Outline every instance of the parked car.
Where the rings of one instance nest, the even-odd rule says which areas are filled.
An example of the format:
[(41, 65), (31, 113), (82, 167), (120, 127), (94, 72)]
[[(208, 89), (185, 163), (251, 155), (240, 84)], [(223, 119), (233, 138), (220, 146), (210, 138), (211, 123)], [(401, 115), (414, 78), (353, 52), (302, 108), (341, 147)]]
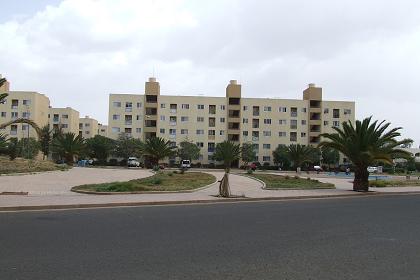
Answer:
[(367, 168), (367, 171), (370, 173), (377, 173), (378, 171), (378, 167), (370, 166)]
[(136, 157), (129, 157), (127, 161), (127, 166), (130, 167), (140, 167), (140, 163)]
[(255, 163), (251, 163), (249, 166), (249, 170), (250, 169), (254, 171), (257, 169), (257, 165)]
[(191, 163), (190, 160), (181, 160), (181, 168), (189, 168), (191, 167)]

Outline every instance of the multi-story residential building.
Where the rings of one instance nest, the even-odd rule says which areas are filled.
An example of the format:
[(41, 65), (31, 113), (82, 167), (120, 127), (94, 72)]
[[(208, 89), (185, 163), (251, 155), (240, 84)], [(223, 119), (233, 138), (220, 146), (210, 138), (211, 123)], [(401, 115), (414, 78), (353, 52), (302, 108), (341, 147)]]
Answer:
[(62, 108), (53, 108), (49, 107), (49, 124), (51, 129), (57, 130), (61, 129), (62, 133), (66, 133), (70, 132), (78, 135), (79, 131), (79, 112), (70, 107)]
[(287, 99), (259, 98), (242, 98), (241, 93), (241, 85), (232, 79), (226, 89), (226, 97), (176, 96), (160, 95), (160, 86), (154, 77), (145, 83), (145, 94), (109, 94), (109, 137), (116, 139), (120, 133), (125, 133), (133, 137), (145, 140), (149, 137), (159, 136), (171, 141), (176, 145), (185, 140), (195, 142), (201, 149), (200, 162), (205, 163), (213, 162), (211, 158), (216, 144), (225, 140), (230, 140), (241, 144), (248, 142), (253, 144), (257, 154), (256, 161), (273, 163), (272, 152), (279, 144), (292, 144), (315, 145), (320, 142), (320, 134), (326, 132), (332, 132), (332, 126), (340, 126), (343, 121), (354, 121), (355, 115), (355, 103), (347, 101), (326, 101), (322, 99), (322, 89), (310, 83), (308, 88), (303, 91), (303, 100)]
[(80, 118), (79, 121), (79, 136), (80, 134), (84, 139), (91, 138), (98, 134), (98, 121), (88, 116), (85, 116), (85, 118)]
[(101, 136), (108, 137), (108, 126), (106, 125), (100, 124), (99, 122), (98, 126), (98, 130), (97, 134)]
[[(9, 95), (4, 103), (0, 105), (0, 123), (6, 123), (14, 119), (23, 118), (31, 119), (40, 126), (46, 125), (48, 122), (48, 116), (50, 101), (48, 97), (41, 93), (29, 91), (9, 91), (9, 84), (8, 82), (1, 88), (0, 92), (7, 92)], [(9, 136), (10, 137), (15, 137), (19, 139), (28, 137), (36, 137), (37, 135), (35, 130), (30, 126), (26, 124), (15, 124), (9, 126), (2, 130), (0, 132)]]

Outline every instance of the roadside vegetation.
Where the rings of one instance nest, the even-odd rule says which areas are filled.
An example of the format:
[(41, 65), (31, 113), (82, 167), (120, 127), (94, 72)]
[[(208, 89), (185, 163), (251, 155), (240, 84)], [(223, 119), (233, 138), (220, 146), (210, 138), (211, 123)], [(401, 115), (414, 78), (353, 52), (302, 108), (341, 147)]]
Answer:
[(200, 172), (187, 172), (175, 171), (169, 172), (160, 172), (152, 176), (145, 178), (132, 180), (124, 182), (117, 182), (98, 184), (93, 184), (77, 186), (71, 189), (75, 191), (81, 190), (82, 191), (107, 192), (136, 192), (159, 191), (178, 191), (193, 190), (213, 183), (217, 180), (213, 175)]
[(420, 186), (420, 180), (373, 180), (369, 182), (370, 187), (375, 187), (379, 188), (388, 187), (399, 187), (416, 186)]
[(28, 173), (36, 172), (40, 172), (60, 170), (68, 170), (68, 166), (60, 164), (55, 164), (51, 161), (39, 160), (30, 160), (26, 159), (18, 158), (12, 161), (11, 161), (6, 157), (0, 156), (0, 174)]
[(262, 181), (266, 184), (266, 188), (271, 189), (335, 189), (335, 185), (328, 183), (323, 183), (313, 179), (307, 179), (301, 178), (297, 176), (288, 176), (268, 174), (262, 174), (255, 173), (247, 175), (258, 179)]

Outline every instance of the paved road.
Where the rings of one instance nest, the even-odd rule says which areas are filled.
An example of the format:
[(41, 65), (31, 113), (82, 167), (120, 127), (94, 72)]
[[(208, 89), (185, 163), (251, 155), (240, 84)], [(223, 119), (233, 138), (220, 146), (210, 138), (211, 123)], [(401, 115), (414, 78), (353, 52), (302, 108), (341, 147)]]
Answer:
[(420, 196), (388, 196), (319, 200), (200, 205), (79, 210), (42, 212), (0, 213), (0, 279), (156, 279), (393, 279), (420, 279)]

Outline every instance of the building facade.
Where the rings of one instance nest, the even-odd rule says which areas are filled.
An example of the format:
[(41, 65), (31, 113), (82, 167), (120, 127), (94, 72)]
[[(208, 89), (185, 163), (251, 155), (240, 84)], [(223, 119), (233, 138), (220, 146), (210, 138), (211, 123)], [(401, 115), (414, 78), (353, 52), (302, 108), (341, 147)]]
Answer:
[[(0, 105), (0, 123), (2, 124), (20, 118), (24, 118), (31, 119), (41, 127), (48, 124), (48, 118), (50, 101), (48, 97), (37, 92), (25, 91), (6, 91), (9, 95), (4, 103)], [(4, 129), (0, 130), (0, 133), (6, 134), (8, 137), (12, 137), (20, 139), (30, 137), (37, 137), (36, 131), (30, 126), (26, 124), (15, 124), (9, 126)]]
[(98, 127), (98, 135), (105, 137), (108, 137), (108, 126), (106, 125), (100, 124), (99, 122)]
[(80, 118), (79, 121), (79, 135), (86, 139), (91, 138), (98, 134), (98, 121), (88, 116), (83, 117), (85, 118)]
[(329, 101), (323, 100), (322, 89), (311, 84), (304, 90), (302, 99), (243, 98), (241, 94), (241, 85), (234, 80), (230, 81), (226, 89), (226, 97), (178, 96), (160, 95), (160, 86), (154, 77), (145, 83), (145, 94), (110, 94), (109, 98), (108, 137), (115, 139), (122, 133), (144, 140), (150, 137), (159, 136), (171, 141), (174, 146), (186, 140), (197, 144), (201, 149), (200, 163), (207, 164), (212, 162), (212, 157), (216, 144), (225, 140), (230, 140), (240, 144), (247, 143), (252, 143), (257, 153), (256, 161), (273, 164), (272, 151), (280, 144), (292, 144), (317, 145), (320, 141), (320, 134), (333, 132), (332, 126), (340, 126), (343, 121), (355, 121), (355, 103), (347, 101)]
[(64, 108), (49, 108), (49, 122), (50, 128), (56, 130), (60, 130), (64, 133), (69, 133), (69, 132), (73, 133), (77, 135), (79, 134), (79, 112), (71, 107)]

